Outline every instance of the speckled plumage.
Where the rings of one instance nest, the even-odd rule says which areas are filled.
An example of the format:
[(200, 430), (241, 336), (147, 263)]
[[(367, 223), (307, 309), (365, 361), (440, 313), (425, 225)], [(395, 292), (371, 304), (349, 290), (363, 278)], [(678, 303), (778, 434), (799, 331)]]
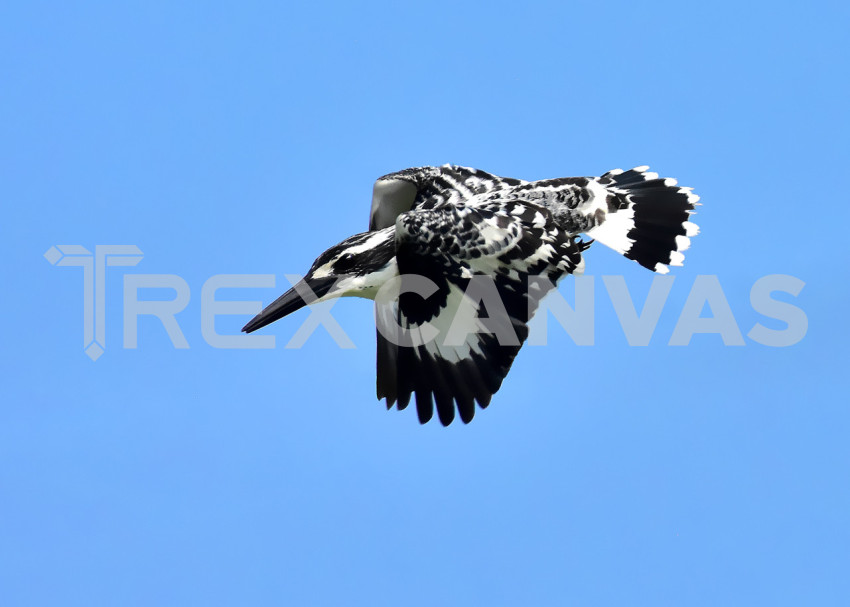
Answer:
[[(473, 418), (477, 404), (485, 408), (500, 385), (528, 334), (527, 323), (541, 300), (566, 275), (583, 271), (582, 252), (590, 245), (578, 236), (584, 233), (656, 272), (666, 272), (669, 265), (679, 265), (697, 227), (688, 221), (698, 198), (687, 189), (642, 167), (626, 171), (615, 170), (598, 177), (568, 177), (531, 182), (496, 176), (476, 169), (449, 165), (408, 169), (379, 178), (374, 187), (369, 231), (349, 238), (319, 256), (303, 283), (316, 286), (318, 299), (349, 295), (376, 298), (377, 352), (377, 396), (403, 410), (414, 397), (419, 419), (424, 424), (436, 412), (442, 424), (449, 425), (457, 413), (465, 424)], [(251, 332), (304, 305), (291, 291), (263, 311), (244, 329)], [(416, 276), (427, 279), (430, 291), (426, 296), (406, 290)], [(395, 285), (388, 298), (380, 294), (390, 284)], [(409, 345), (398, 338), (401, 333), (414, 338)], [(436, 337), (425, 339), (427, 331), (436, 331)]]

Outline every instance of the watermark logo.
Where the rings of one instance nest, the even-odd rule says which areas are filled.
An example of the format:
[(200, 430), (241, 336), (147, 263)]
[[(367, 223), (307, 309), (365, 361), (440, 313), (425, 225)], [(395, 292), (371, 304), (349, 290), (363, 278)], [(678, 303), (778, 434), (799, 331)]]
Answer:
[(83, 349), (94, 362), (104, 353), (106, 346), (106, 283), (108, 266), (118, 266), (129, 267), (137, 265), (143, 258), (143, 252), (134, 245), (96, 245), (94, 254), (81, 245), (57, 245), (49, 248), (44, 255), (48, 262), (55, 266), (82, 267), (84, 295)]
[[(492, 333), (502, 345), (520, 345), (510, 317), (491, 277), (476, 275), (448, 314), (411, 328), (398, 324), (394, 311), (400, 297), (429, 299), (439, 288), (425, 276), (407, 275), (389, 280), (376, 294), (377, 327), (385, 339), (399, 346), (419, 346), (438, 338), (445, 347), (463, 347), (471, 333)], [(106, 283), (110, 267), (135, 267), (144, 257), (136, 245), (96, 245), (93, 252), (80, 245), (58, 245), (50, 247), (43, 256), (54, 266), (83, 268), (83, 349), (92, 361), (99, 359), (106, 349)], [(192, 293), (188, 282), (177, 274), (123, 274), (123, 348), (137, 349), (139, 316), (156, 317), (176, 350), (190, 348), (176, 316), (187, 307)], [(555, 320), (577, 346), (590, 346), (595, 344), (595, 310), (598, 287), (594, 276), (573, 276), (574, 299), (572, 304), (544, 277), (529, 277), (528, 290), (539, 303), (527, 344), (546, 345), (550, 318)], [(216, 317), (230, 315), (253, 317), (263, 309), (260, 301), (217, 300), (217, 293), (223, 289), (275, 288), (275, 275), (223, 274), (210, 276), (201, 287), (200, 316), (201, 336), (209, 347), (224, 349), (274, 349), (275, 334), (219, 334), (216, 329)], [(772, 296), (777, 292), (797, 298), (806, 284), (797, 277), (774, 273), (755, 280), (748, 295), (751, 310), (773, 321), (773, 329), (757, 321), (745, 335), (753, 343), (773, 347), (790, 347), (804, 338), (808, 328), (808, 317), (800, 307)], [(747, 343), (717, 276), (699, 275), (693, 280), (667, 346), (688, 346), (695, 334), (715, 334), (725, 346), (742, 346)], [(671, 311), (668, 302), (675, 277), (655, 275), (644, 302), (635, 302), (623, 276), (603, 276), (601, 280), (629, 346), (647, 346), (655, 334), (662, 313)], [(285, 348), (300, 348), (322, 326), (340, 348), (352, 348), (356, 346), (331, 313), (336, 298), (311, 306)], [(317, 297), (297, 274), (285, 276), (306, 304), (316, 303)], [(148, 289), (169, 290), (174, 297), (154, 300), (140, 299), (140, 291)]]

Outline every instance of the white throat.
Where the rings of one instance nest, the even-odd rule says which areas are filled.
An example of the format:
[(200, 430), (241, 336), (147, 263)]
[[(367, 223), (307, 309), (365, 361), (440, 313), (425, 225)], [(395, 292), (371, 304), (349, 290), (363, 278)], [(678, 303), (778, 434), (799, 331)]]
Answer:
[(321, 300), (330, 299), (336, 297), (360, 297), (370, 299), (374, 299), (380, 288), (388, 281), (398, 276), (398, 270), (396, 259), (392, 258), (388, 264), (376, 271), (366, 275), (345, 277), (338, 282), (336, 288), (330, 293), (324, 296)]

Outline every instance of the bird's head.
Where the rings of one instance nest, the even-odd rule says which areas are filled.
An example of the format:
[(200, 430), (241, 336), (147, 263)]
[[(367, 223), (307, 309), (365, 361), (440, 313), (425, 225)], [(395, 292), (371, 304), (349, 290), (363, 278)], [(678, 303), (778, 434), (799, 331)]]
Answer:
[(265, 326), (307, 305), (342, 296), (356, 296), (373, 298), (383, 283), (395, 274), (395, 256), (394, 227), (381, 230), (357, 234), (328, 249), (317, 258), (304, 278), (270, 305), (243, 327), (242, 331), (249, 333)]

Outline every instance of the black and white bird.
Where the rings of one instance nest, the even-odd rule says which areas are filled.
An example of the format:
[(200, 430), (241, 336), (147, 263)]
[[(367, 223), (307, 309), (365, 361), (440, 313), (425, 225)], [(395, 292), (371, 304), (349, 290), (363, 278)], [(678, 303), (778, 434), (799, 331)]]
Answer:
[[(321, 253), (301, 282), (268, 306), (242, 329), (249, 334), (309, 304), (345, 295), (376, 299), (377, 351), (377, 397), (404, 410), (414, 396), (420, 423), (431, 420), (435, 409), (442, 425), (449, 425), (457, 414), (464, 423), (472, 421), (477, 405), (486, 407), (502, 382), (528, 334), (527, 324), (543, 296), (567, 275), (583, 272), (582, 254), (593, 242), (580, 239), (582, 233), (656, 273), (668, 273), (668, 266), (680, 266), (697, 226), (689, 220), (699, 199), (690, 188), (679, 187), (675, 179), (661, 178), (646, 167), (610, 171), (599, 177), (568, 177), (529, 182), (453, 165), (407, 169), (378, 178), (374, 186), (369, 231), (351, 237)], [(404, 283), (412, 277), (421, 281)]]

